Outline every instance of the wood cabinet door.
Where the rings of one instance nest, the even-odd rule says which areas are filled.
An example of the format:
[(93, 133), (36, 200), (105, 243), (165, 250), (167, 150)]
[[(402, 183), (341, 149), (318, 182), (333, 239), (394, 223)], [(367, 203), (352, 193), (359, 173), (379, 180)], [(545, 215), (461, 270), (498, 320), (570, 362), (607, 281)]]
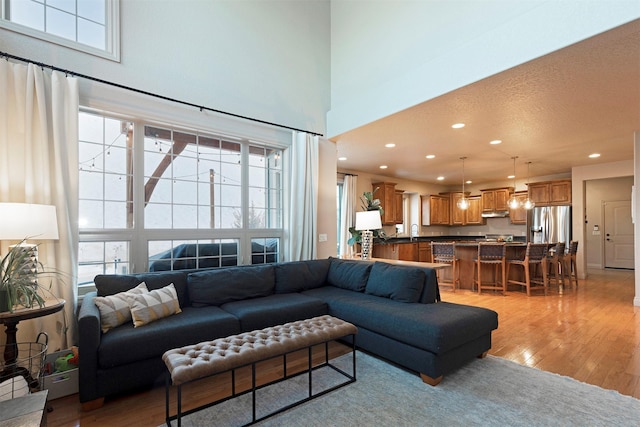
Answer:
[(495, 191), (481, 191), (481, 198), (482, 208), (483, 212), (491, 212), (495, 211), (496, 207), (496, 196)]
[(397, 259), (401, 260), (410, 261), (418, 261), (418, 243), (402, 243), (397, 245), (399, 250), (397, 251), (398, 257)]
[(527, 211), (522, 205), (527, 197), (526, 191), (521, 193), (516, 193), (516, 198), (520, 203), (520, 207), (516, 209), (510, 209), (510, 220), (511, 224), (526, 224), (527, 220)]
[(572, 200), (571, 195), (571, 181), (559, 181), (557, 182), (551, 182), (549, 185), (549, 202), (552, 204), (571, 204)]
[(445, 225), (450, 225), (450, 210), (449, 197), (438, 196), (436, 199), (437, 213), (437, 220), (436, 224)]
[(450, 221), (451, 219), (450, 225), (465, 225), (467, 222), (467, 210), (463, 210), (458, 208), (457, 204), (459, 200), (463, 197), (463, 193), (453, 193), (449, 196), (451, 197), (450, 202), (450, 208), (451, 214)]
[(390, 225), (396, 223), (395, 210), (396, 206), (395, 191), (395, 183), (383, 182), (372, 183), (372, 191), (378, 188), (373, 197), (379, 199), (383, 210), (383, 214), (381, 218), (383, 225)]
[(529, 196), (532, 201), (538, 205), (545, 205), (549, 203), (549, 186), (545, 182), (540, 184), (530, 184), (528, 189), (529, 193)]
[(495, 192), (495, 210), (500, 211), (504, 211), (508, 210), (508, 202), (511, 193), (509, 189), (496, 189)]
[(404, 204), (403, 195), (404, 191), (400, 190), (395, 190), (395, 224), (402, 224), (404, 221)]
[(421, 262), (432, 262), (432, 257), (431, 246), (429, 242), (419, 242), (418, 245), (418, 261)]
[(468, 198), (469, 202), (469, 206), (466, 212), (466, 224), (473, 225), (481, 225), (485, 224), (485, 218), (482, 217), (482, 203), (481, 196), (473, 196)]

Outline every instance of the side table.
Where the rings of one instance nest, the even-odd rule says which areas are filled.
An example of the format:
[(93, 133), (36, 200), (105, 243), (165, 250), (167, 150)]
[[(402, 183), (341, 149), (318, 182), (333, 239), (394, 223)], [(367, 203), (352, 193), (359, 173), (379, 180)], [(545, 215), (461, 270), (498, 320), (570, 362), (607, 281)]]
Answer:
[(6, 343), (4, 353), (5, 368), (0, 373), (0, 382), (18, 375), (22, 375), (31, 387), (37, 386), (38, 379), (32, 378), (30, 373), (25, 368), (21, 368), (16, 365), (18, 358), (18, 346), (16, 340), (17, 326), (20, 321), (46, 316), (62, 310), (65, 304), (65, 300), (58, 299), (54, 300), (45, 300), (43, 307), (37, 307), (17, 309), (12, 312), (6, 312), (0, 313), (0, 324), (6, 325)]

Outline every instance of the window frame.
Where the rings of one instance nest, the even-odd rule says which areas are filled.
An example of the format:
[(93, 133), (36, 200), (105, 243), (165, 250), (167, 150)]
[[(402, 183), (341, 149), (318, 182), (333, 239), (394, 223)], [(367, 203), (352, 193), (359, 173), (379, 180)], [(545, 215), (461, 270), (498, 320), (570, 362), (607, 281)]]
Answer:
[(121, 62), (120, 43), (120, 0), (105, 0), (107, 11), (105, 17), (106, 36), (105, 34), (106, 47), (104, 50), (53, 34), (13, 22), (6, 18), (9, 0), (0, 0), (0, 27), (14, 32), (89, 54), (111, 60), (117, 62)]
[[(104, 100), (96, 101), (99, 97), (91, 100), (81, 99), (80, 111), (130, 122), (134, 125), (133, 133), (134, 227), (129, 229), (84, 229), (79, 231), (79, 241), (86, 242), (127, 241), (129, 245), (129, 274), (148, 272), (149, 266), (148, 244), (154, 240), (192, 240), (215, 239), (236, 239), (240, 241), (238, 265), (249, 265), (252, 261), (251, 243), (254, 239), (267, 238), (275, 238), (279, 240), (278, 263), (289, 257), (286, 252), (287, 222), (283, 220), (280, 228), (248, 228), (248, 219), (249, 194), (248, 187), (248, 166), (249, 146), (262, 145), (282, 151), (282, 175), (287, 177), (290, 166), (291, 131), (275, 130), (265, 127), (256, 128), (255, 124), (244, 124), (234, 121), (233, 132), (225, 124), (230, 119), (220, 118), (212, 123), (211, 117), (177, 106), (163, 108), (165, 116), (159, 116), (139, 103), (137, 113), (117, 102), (111, 103)], [(144, 125), (172, 127), (179, 130), (199, 132), (214, 135), (240, 143), (242, 147), (243, 179), (242, 189), (243, 211), (243, 227), (236, 229), (144, 229), (144, 210), (135, 208), (136, 204), (144, 203), (144, 170), (143, 166), (144, 146)], [(288, 198), (290, 183), (286, 180), (282, 181), (282, 214), (284, 218), (288, 217)], [(78, 295), (81, 296), (95, 289), (93, 285), (78, 285)], [(145, 105), (149, 106), (150, 102), (147, 98)]]

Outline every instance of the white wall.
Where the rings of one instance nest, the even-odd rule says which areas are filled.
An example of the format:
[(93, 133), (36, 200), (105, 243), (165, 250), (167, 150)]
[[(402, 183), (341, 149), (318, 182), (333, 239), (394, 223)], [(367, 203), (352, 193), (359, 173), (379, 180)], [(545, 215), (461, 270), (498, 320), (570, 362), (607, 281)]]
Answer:
[(519, 1), (504, 0), (462, 1), (414, 1), (371, 0), (367, 1), (331, 1), (331, 110), (328, 115), (327, 134), (331, 137), (418, 104), (615, 27), (640, 17), (640, 3), (636, 0), (585, 1), (574, 0), (552, 1), (545, 0)]
[(325, 117), (330, 101), (330, 3), (322, 0), (295, 1), (249, 0), (240, 1), (208, 0), (157, 1), (151, 0), (121, 0), (121, 63), (93, 56), (6, 30), (0, 29), (0, 50), (29, 59), (188, 102), (267, 121), (321, 133), (325, 133)]

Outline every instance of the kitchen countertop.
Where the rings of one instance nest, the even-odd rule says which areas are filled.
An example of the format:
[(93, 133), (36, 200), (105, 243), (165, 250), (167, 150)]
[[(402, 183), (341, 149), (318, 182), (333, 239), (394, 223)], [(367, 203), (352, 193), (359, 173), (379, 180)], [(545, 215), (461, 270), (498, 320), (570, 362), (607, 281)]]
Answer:
[[(374, 239), (374, 244), (386, 244), (409, 243), (439, 241), (456, 241), (457, 244), (462, 245), (477, 245), (479, 240), (483, 239), (483, 236), (464, 236), (457, 235), (453, 236), (419, 236), (412, 239), (408, 237), (390, 237), (384, 241), (380, 239)], [(522, 245), (526, 244), (526, 237), (522, 236), (514, 236), (514, 241), (508, 243), (513, 244), (518, 244)]]

